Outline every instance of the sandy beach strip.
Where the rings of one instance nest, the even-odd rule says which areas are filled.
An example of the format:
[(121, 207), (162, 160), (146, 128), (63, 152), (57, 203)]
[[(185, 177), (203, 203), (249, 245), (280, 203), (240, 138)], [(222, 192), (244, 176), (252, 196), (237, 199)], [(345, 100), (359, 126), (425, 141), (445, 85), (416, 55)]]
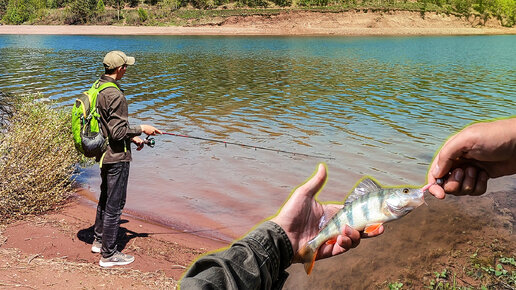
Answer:
[(287, 27), (280, 25), (276, 27), (265, 25), (237, 25), (182, 27), (124, 26), (60, 25), (2, 25), (0, 28), (0, 34), (7, 35), (210, 35), (233, 36), (280, 36), (284, 35), (313, 36), (329, 36), (333, 35), (338, 36), (405, 36), (428, 35), (483, 35), (516, 34), (516, 28), (490, 27), (477, 28), (469, 27), (365, 27), (347, 26), (325, 27), (320, 27), (308, 25)]

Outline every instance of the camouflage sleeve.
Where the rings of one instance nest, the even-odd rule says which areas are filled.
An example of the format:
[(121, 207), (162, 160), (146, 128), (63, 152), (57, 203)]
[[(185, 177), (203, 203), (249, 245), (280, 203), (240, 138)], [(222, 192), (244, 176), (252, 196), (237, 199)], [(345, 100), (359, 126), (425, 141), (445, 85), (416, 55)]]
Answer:
[(271, 221), (267, 221), (259, 226), (242, 239), (236, 242), (227, 249), (206, 255), (197, 260), (186, 273), (180, 282), (180, 289), (281, 289), (288, 275), (285, 269), (291, 265), (293, 254), (292, 246), (284, 230), (278, 225)]

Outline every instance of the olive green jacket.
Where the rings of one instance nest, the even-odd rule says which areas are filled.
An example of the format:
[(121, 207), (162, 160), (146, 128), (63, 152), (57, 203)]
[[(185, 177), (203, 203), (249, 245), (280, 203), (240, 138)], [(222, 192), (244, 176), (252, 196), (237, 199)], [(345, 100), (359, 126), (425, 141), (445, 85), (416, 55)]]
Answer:
[[(101, 127), (104, 136), (108, 138), (108, 147), (102, 162), (104, 164), (109, 164), (121, 162), (129, 162), (132, 160), (131, 153), (131, 138), (142, 134), (141, 126), (130, 126), (128, 119), (128, 104), (122, 90), (114, 87), (109, 87), (99, 92), (97, 99), (97, 107), (101, 116)], [(99, 81), (99, 85), (108, 82), (114, 82), (120, 89), (120, 85), (112, 78), (105, 75), (102, 75)], [(96, 157), (97, 162), (101, 161), (102, 155)]]
[(274, 222), (267, 221), (225, 250), (203, 256), (196, 261), (186, 273), (180, 282), (180, 289), (281, 289), (289, 274), (284, 270), (291, 265), (293, 257), (293, 251), (291, 243), (283, 229)]

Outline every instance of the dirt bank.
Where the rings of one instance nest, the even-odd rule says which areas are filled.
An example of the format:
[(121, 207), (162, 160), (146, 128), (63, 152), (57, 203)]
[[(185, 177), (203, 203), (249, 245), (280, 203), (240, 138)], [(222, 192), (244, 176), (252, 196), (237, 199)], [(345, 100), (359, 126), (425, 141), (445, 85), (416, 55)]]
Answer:
[(77, 196), (60, 210), (42, 216), (29, 218), (0, 228), (0, 287), (28, 289), (50, 288), (55, 289), (76, 289), (81, 288), (90, 289), (115, 286), (119, 289), (168, 289), (175, 288), (177, 280), (196, 257), (208, 251), (225, 246), (225, 244), (215, 241), (203, 239), (193, 235), (180, 232), (128, 216), (123, 214), (119, 240), (124, 252), (134, 255), (137, 260), (128, 266), (111, 269), (103, 269), (98, 266), (99, 255), (90, 252), (93, 235), (92, 227), (95, 216), (95, 204)]
[(425, 35), (468, 35), (491, 34), (516, 34), (516, 28), (509, 28), (503, 27), (495, 20), (490, 20), (483, 26), (479, 26), (479, 19), (472, 16), (468, 19), (461, 18), (451, 15), (431, 13), (426, 13), (423, 18), (420, 12), (396, 11), (384, 12), (362, 11), (353, 11), (334, 13), (329, 13), (297, 11), (288, 11), (273, 15), (235, 16), (224, 19), (218, 19), (204, 25), (192, 27), (103, 26), (55, 26), (45, 25), (33, 26), (27, 25), (15, 26), (5, 25), (0, 27), (0, 34), (54, 34), (77, 35), (330, 35), (353, 36)]

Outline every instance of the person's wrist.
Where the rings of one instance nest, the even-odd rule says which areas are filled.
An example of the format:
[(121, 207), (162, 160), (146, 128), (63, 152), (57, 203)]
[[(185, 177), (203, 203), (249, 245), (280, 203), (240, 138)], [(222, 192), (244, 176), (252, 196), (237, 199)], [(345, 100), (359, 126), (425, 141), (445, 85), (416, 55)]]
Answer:
[(284, 231), (287, 236), (290, 243), (292, 247), (294, 255), (296, 252), (297, 254), (297, 252), (299, 248), (299, 243), (296, 235), (288, 230), (288, 229), (287, 225), (284, 225), (281, 220), (280, 218), (275, 217), (270, 220), (272, 222), (273, 222), (279, 226)]

